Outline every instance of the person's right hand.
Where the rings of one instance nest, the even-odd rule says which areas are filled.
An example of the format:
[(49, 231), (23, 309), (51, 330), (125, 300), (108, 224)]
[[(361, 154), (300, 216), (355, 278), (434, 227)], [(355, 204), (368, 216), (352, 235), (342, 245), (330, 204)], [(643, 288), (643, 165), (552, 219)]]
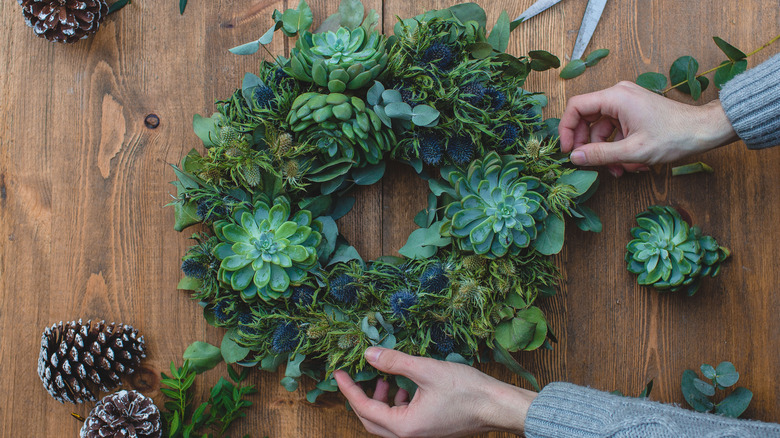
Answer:
[[(586, 166), (608, 165), (610, 172), (617, 177), (627, 171), (634, 172), (648, 169), (649, 165), (673, 161), (730, 143), (738, 139), (718, 100), (702, 106), (693, 106), (677, 102), (654, 93), (630, 82), (621, 82), (611, 88), (570, 98), (561, 119), (559, 129), (561, 148), (563, 152), (572, 152), (570, 158), (575, 165)], [(613, 142), (607, 141), (614, 133)]]

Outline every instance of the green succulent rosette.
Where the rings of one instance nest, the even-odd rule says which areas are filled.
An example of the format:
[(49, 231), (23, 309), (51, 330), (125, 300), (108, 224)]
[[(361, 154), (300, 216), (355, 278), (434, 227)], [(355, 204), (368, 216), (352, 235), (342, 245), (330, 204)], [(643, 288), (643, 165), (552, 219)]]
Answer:
[(291, 216), (290, 200), (286, 197), (280, 196), (275, 199), (273, 204), (264, 199), (255, 202), (252, 209), (242, 208), (235, 211), (231, 219), (215, 222), (213, 226), (216, 235), (221, 242), (214, 249), (214, 253), (221, 262), (217, 273), (218, 279), (240, 293), (245, 302), (258, 298), (269, 301), (284, 297), (288, 297), (291, 293), (290, 285), (305, 280), (308, 271), (318, 266), (317, 250), (322, 240), (320, 223), (312, 220), (311, 212), (301, 209)]
[(635, 238), (628, 243), (625, 259), (628, 271), (638, 275), (637, 281), (641, 285), (652, 286), (661, 291), (669, 290), (674, 291), (685, 290), (689, 297), (699, 289), (701, 278), (708, 275), (715, 277), (720, 271), (721, 263), (730, 256), (730, 251), (717, 243), (715, 239), (709, 236), (703, 236), (698, 226), (690, 226), (673, 207), (666, 206), (653, 206), (636, 216), (638, 226), (631, 229), (631, 234)]
[(524, 164), (510, 155), (502, 156), (492, 152), (483, 159), (473, 161), (466, 171), (454, 168), (448, 171), (445, 177), (455, 190), (458, 199), (448, 205), (444, 213), (448, 219), (449, 232), (460, 249), (491, 258), (501, 257), (507, 254), (518, 255), (523, 248), (527, 248), (536, 238), (540, 227), (547, 214), (542, 204), (544, 200), (540, 179), (529, 176), (520, 176)]
[(355, 162), (357, 167), (369, 164), (378, 164), (382, 159), (383, 153), (390, 150), (396, 141), (391, 129), (384, 125), (374, 111), (367, 107), (364, 101), (358, 97), (337, 93), (324, 94), (315, 92), (303, 93), (294, 101), (287, 119), (294, 133), (300, 133), (301, 139), (316, 146), (320, 154), (330, 159), (346, 158)]
[(355, 90), (365, 87), (381, 74), (387, 64), (386, 39), (378, 31), (367, 32), (362, 26), (351, 30), (341, 27), (335, 32), (330, 31), (314, 34), (307, 32), (303, 33), (290, 53), (290, 62), (285, 71), (290, 75), (302, 81), (313, 82), (334, 92), (340, 93), (346, 90)]

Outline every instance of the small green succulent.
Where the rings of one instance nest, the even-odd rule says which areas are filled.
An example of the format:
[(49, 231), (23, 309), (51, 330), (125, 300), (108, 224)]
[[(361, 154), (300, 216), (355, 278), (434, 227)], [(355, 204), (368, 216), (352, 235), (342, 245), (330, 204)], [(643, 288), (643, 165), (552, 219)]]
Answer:
[(265, 198), (255, 202), (252, 210), (243, 208), (236, 211), (231, 220), (223, 220), (214, 223), (214, 230), (221, 243), (214, 248), (214, 253), (221, 261), (218, 273), (218, 278), (233, 289), (240, 292), (243, 299), (249, 301), (259, 297), (267, 301), (291, 295), (292, 291), (289, 284), (303, 282), (307, 272), (318, 265), (317, 250), (322, 240), (320, 223), (312, 220), (312, 214), (307, 210), (300, 210), (291, 217), (290, 202), (288, 198), (281, 196), (274, 200), (273, 204)]
[(628, 243), (625, 259), (628, 271), (638, 275), (637, 281), (641, 285), (650, 285), (659, 290), (667, 290), (676, 291), (684, 289), (689, 297), (699, 289), (701, 277), (708, 275), (714, 277), (719, 273), (721, 264), (730, 254), (728, 249), (718, 245), (714, 238), (702, 235), (700, 228), (696, 226), (691, 227), (674, 208), (667, 206), (652, 206), (637, 216), (638, 227), (631, 228), (631, 234), (635, 238)]
[(364, 87), (383, 72), (387, 64), (388, 56), (385, 49), (387, 39), (375, 30), (368, 35), (363, 27), (358, 27), (351, 31), (341, 26), (336, 32), (330, 31), (316, 34), (304, 33), (291, 51), (289, 64), (286, 68), (287, 73), (301, 81), (313, 82), (334, 92), (341, 93), (348, 89), (353, 90)]
[(483, 159), (473, 161), (466, 171), (454, 168), (441, 172), (455, 190), (456, 200), (447, 206), (445, 214), (449, 221), (450, 233), (461, 250), (470, 251), (489, 258), (496, 258), (508, 254), (517, 255), (521, 249), (528, 247), (535, 240), (547, 213), (543, 206), (544, 198), (540, 181), (536, 177), (520, 176), (523, 164), (510, 155), (500, 156), (496, 152), (492, 152)]
[(359, 97), (336, 93), (324, 94), (312, 92), (300, 95), (293, 103), (288, 118), (292, 131), (300, 133), (300, 138), (316, 146), (322, 154), (329, 158), (347, 158), (354, 161), (357, 168), (367, 164), (376, 164), (382, 159), (383, 153), (393, 147), (395, 140), (392, 130), (383, 124), (377, 115)]

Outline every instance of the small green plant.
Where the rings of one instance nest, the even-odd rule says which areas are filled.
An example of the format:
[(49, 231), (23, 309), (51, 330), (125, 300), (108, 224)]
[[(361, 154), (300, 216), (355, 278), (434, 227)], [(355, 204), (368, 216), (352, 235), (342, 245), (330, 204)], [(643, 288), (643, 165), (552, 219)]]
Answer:
[(744, 72), (747, 68), (747, 58), (757, 53), (780, 39), (780, 34), (757, 49), (747, 54), (718, 37), (713, 37), (714, 42), (724, 53), (728, 59), (722, 62), (718, 66), (697, 74), (699, 67), (698, 61), (690, 55), (683, 56), (674, 61), (670, 68), (669, 79), (672, 85), (667, 88), (667, 79), (663, 74), (655, 72), (647, 72), (639, 75), (636, 80), (637, 84), (654, 92), (664, 95), (674, 89), (690, 95), (694, 100), (698, 100), (702, 92), (708, 87), (710, 80), (704, 75), (715, 72), (713, 79), (715, 85), (719, 90), (727, 82), (740, 73)]
[[(186, 438), (197, 436), (212, 438), (230, 438), (225, 433), (234, 421), (246, 416), (245, 409), (253, 404), (245, 398), (249, 395), (257, 392), (253, 385), (244, 386), (240, 384), (248, 374), (248, 368), (243, 369), (239, 375), (231, 366), (227, 366), (229, 377), (235, 384), (223, 377), (211, 388), (209, 399), (194, 408), (192, 387), (198, 374), (197, 370), (192, 368), (190, 360), (185, 360), (183, 365), (177, 369), (172, 361), (170, 366), (171, 376), (161, 373), (162, 377), (161, 383), (166, 387), (160, 389), (168, 399), (164, 404), (163, 416), (166, 424), (166, 437), (171, 438)], [(249, 438), (248, 434), (243, 438)]]
[(717, 390), (724, 390), (736, 384), (739, 378), (739, 374), (731, 362), (723, 361), (715, 368), (708, 364), (701, 365), (700, 369), (705, 378), (713, 383), (709, 383), (699, 378), (694, 371), (687, 369), (683, 372), (681, 388), (686, 401), (695, 411), (708, 413), (712, 412), (734, 418), (739, 417), (747, 408), (754, 394), (744, 387), (738, 387), (718, 403), (714, 403), (712, 399)]
[(562, 69), (559, 75), (562, 79), (571, 79), (576, 77), (585, 72), (586, 68), (595, 66), (602, 59), (609, 55), (610, 51), (607, 49), (597, 49), (592, 52), (584, 59), (573, 59)]

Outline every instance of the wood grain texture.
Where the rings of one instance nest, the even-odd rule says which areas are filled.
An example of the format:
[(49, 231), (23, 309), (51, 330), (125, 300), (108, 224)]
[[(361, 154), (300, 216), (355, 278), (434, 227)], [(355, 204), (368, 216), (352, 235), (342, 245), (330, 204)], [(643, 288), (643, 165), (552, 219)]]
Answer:
[[(223, 332), (204, 323), (197, 305), (176, 288), (180, 258), (188, 246), (188, 234), (174, 232), (172, 212), (164, 207), (173, 192), (169, 165), (201, 143), (191, 131), (192, 113), (211, 114), (214, 100), (228, 96), (246, 72), (255, 70), (260, 56), (236, 57), (226, 50), (261, 34), (269, 24), (271, 11), (295, 6), (295, 0), (191, 1), (182, 17), (174, 0), (136, 1), (108, 19), (94, 38), (69, 46), (51, 44), (33, 35), (15, 1), (0, 2), (0, 23), (6, 31), (0, 49), (0, 437), (76, 436), (80, 425), (69, 413), (86, 414), (91, 406), (60, 405), (46, 394), (35, 371), (40, 334), (47, 324), (75, 318), (97, 318), (132, 324), (146, 336), (150, 353), (142, 370), (127, 383), (160, 401), (159, 374), (195, 339), (218, 344)], [(589, 204), (602, 216), (604, 232), (593, 235), (568, 226), (566, 247), (556, 259), (565, 276), (559, 295), (542, 304), (559, 341), (554, 350), (521, 354), (520, 359), (545, 383), (562, 380), (637, 395), (651, 378), (656, 383), (651, 399), (683, 404), (679, 387), (682, 370), (730, 359), (741, 373), (740, 383), (756, 394), (746, 416), (767, 421), (780, 421), (780, 394), (775, 378), (780, 372), (780, 295), (775, 293), (780, 283), (780, 226), (780, 148), (748, 152), (740, 142), (699, 157), (717, 170), (714, 174), (671, 178), (669, 165), (655, 166), (650, 173), (614, 179), (604, 172), (599, 191)], [(716, 35), (747, 51), (777, 35), (780, 11), (756, 0), (718, 2), (717, 8), (704, 0), (629, 0), (609, 3), (589, 48), (610, 48), (610, 56), (578, 78), (563, 82), (554, 71), (531, 75), (526, 88), (549, 95), (548, 116), (560, 116), (568, 97), (604, 88), (647, 71), (665, 71), (677, 56), (693, 54), (704, 68), (716, 65), (722, 57), (710, 38)], [(705, 281), (700, 292), (691, 299), (641, 288), (624, 268), (623, 255), (635, 214), (654, 203), (675, 205), (687, 211), (695, 223), (732, 250), (733, 256), (718, 279)], [(252, 400), (257, 404), (234, 434), (251, 433), (253, 437), (367, 437), (355, 415), (345, 410), (342, 397), (330, 394), (311, 406), (304, 397), (312, 382), (291, 394), (277, 384), (282, 375), (253, 372), (250, 379), (261, 391)], [(392, 163), (383, 182), (356, 192), (356, 208), (339, 222), (347, 237), (367, 259), (396, 252), (413, 228), (412, 217), (424, 206), (427, 189), (407, 167)], [(570, 54), (586, 2), (563, 2), (516, 29), (508, 50), (518, 55), (540, 48), (563, 57)], [(379, 10), (386, 32), (401, 17), (452, 5), (455, 1), (369, 0), (365, 6)], [(481, 1), (493, 23), (503, 8), (514, 18), (533, 0)], [(318, 22), (338, 8), (335, 0), (310, 1)], [(200, 395), (224, 373), (223, 365), (197, 382)], [(482, 368), (505, 382), (522, 383), (499, 366)], [(281, 37), (269, 47), (273, 53), (288, 52), (291, 43)], [(750, 59), (752, 66), (780, 50), (777, 44)], [(162, 122), (155, 130), (143, 126), (147, 114), (157, 114)], [(712, 88), (703, 93), (705, 102), (718, 97)], [(669, 97), (691, 102), (677, 92)]]

